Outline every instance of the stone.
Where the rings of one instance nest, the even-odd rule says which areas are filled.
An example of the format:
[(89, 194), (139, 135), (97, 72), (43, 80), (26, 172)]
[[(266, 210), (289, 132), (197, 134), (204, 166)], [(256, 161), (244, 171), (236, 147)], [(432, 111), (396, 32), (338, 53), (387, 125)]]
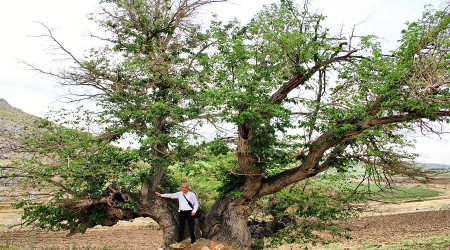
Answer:
[(222, 250), (226, 247), (222, 244), (215, 244), (217, 245), (213, 245), (211, 248), (211, 250)]
[(182, 243), (175, 243), (168, 246), (172, 249), (182, 249), (186, 247), (186, 245)]

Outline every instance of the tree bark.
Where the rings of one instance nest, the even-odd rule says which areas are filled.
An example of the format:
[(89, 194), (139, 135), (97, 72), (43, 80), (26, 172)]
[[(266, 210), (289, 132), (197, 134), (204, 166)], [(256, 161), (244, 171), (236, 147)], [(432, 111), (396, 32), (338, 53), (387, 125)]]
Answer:
[(154, 199), (150, 197), (146, 204), (139, 207), (139, 215), (145, 217), (149, 217), (155, 220), (162, 230), (163, 232), (163, 246), (161, 247), (166, 247), (171, 244), (175, 243), (178, 237), (178, 206), (177, 202), (173, 200), (163, 199)]
[(249, 143), (252, 138), (252, 132), (250, 128), (244, 125), (239, 125), (238, 128), (239, 136), (238, 141), (237, 154), (238, 162), (241, 174), (245, 176), (244, 184), (241, 188), (242, 196), (243, 198), (251, 201), (258, 191), (260, 187), (262, 182), (263, 176), (261, 169), (257, 167), (258, 158), (256, 154), (251, 151), (252, 145)]
[(251, 236), (248, 227), (248, 218), (254, 208), (252, 203), (250, 207), (240, 198), (233, 200), (229, 197), (226, 197), (217, 199), (206, 216), (202, 229), (203, 233), (203, 237), (227, 243), (228, 244), (239, 248), (248, 249), (251, 247)]
[(245, 176), (245, 180), (240, 189), (241, 195), (235, 199), (228, 197), (218, 198), (206, 216), (202, 227), (203, 237), (223, 242), (241, 249), (247, 249), (251, 248), (252, 242), (251, 234), (248, 228), (248, 219), (254, 208), (255, 201), (257, 200), (259, 189), (261, 186), (263, 177), (261, 169), (257, 166), (258, 160), (257, 155), (251, 151), (252, 145), (249, 143), (252, 137), (252, 129), (244, 125), (239, 125), (239, 135), (237, 151), (237, 156), (241, 174)]

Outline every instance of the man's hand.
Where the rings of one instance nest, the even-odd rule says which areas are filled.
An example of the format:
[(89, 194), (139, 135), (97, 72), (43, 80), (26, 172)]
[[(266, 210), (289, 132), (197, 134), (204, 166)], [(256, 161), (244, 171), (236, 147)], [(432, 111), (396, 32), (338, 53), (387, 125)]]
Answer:
[(191, 216), (195, 216), (196, 212), (192, 211), (191, 214)]
[(155, 192), (155, 195), (159, 197), (161, 197), (161, 194), (159, 192)]

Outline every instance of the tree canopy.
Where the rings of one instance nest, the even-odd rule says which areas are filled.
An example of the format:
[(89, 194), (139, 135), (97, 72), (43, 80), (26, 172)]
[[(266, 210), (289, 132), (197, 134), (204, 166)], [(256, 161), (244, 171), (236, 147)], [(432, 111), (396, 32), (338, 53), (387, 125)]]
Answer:
[[(37, 155), (27, 162), (22, 171), (26, 172), (26, 181), (53, 186), (54, 195), (48, 203), (22, 202), (27, 221), (77, 231), (99, 224), (112, 225), (118, 220), (144, 216), (153, 217), (164, 229), (165, 245), (173, 240), (173, 209), (169, 203), (156, 200), (151, 194), (156, 191), (170, 191), (174, 189), (174, 169), (194, 170), (199, 161), (210, 161), (219, 182), (219, 195), (205, 217), (203, 236), (228, 241), (238, 246), (249, 247), (252, 241), (246, 224), (259, 199), (275, 193), (283, 200), (283, 189), (330, 169), (345, 172), (359, 162), (366, 164), (368, 175), (378, 181), (396, 173), (413, 177), (422, 173), (404, 161), (414, 157), (403, 148), (410, 144), (403, 131), (417, 128), (428, 129), (431, 122), (447, 122), (450, 114), (449, 89), (449, 16), (447, 11), (427, 9), (421, 19), (410, 23), (402, 33), (399, 48), (387, 53), (382, 50), (376, 36), (352, 36), (348, 39), (342, 34), (333, 34), (322, 24), (326, 17), (301, 8), (290, 1), (266, 6), (247, 23), (213, 21), (208, 29), (204, 29), (193, 21), (193, 16), (201, 6), (220, 1), (208, 0), (187, 1), (111, 0), (101, 2), (103, 14), (92, 17), (104, 32), (97, 37), (105, 43), (101, 48), (92, 48), (83, 60), (75, 57), (58, 42), (49, 28), (47, 34), (72, 60), (74, 66), (52, 73), (30, 65), (34, 69), (57, 78), (63, 86), (76, 91), (73, 98), (95, 100), (97, 110), (77, 114), (83, 122), (89, 122), (102, 129), (95, 135), (45, 122), (46, 133), (35, 133), (29, 141), (31, 151)], [(122, 149), (109, 144), (131, 136), (139, 143), (136, 149)], [(215, 138), (201, 136), (207, 130), (214, 130)], [(117, 216), (117, 209), (127, 209), (126, 215)], [(296, 192), (296, 198), (301, 200), (302, 192)]]

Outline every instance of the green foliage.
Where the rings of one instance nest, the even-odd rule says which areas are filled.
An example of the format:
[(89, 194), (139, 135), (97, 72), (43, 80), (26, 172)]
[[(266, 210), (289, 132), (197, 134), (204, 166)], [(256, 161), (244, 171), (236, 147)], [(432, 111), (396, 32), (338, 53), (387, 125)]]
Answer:
[[(345, 106), (356, 113), (347, 112), (341, 119), (349, 119), (359, 116), (358, 112), (365, 112), (364, 105), (370, 105), (375, 99), (380, 108), (380, 113), (390, 115), (406, 111), (417, 114), (417, 116), (425, 115), (433, 120), (446, 120), (445, 116), (440, 118), (431, 114), (435, 111), (449, 109), (449, 94), (448, 89), (442, 88), (443, 78), (448, 72), (448, 36), (449, 18), (445, 12), (439, 11), (427, 10), (422, 19), (409, 24), (407, 29), (402, 31), (403, 35), (400, 46), (391, 57), (383, 56), (380, 47), (374, 47), (372, 55), (366, 57), (358, 64), (349, 64), (339, 70), (342, 84), (335, 88), (336, 93), (343, 93), (335, 96), (336, 104)], [(430, 84), (428, 77), (434, 76), (437, 80)], [(432, 67), (437, 72), (431, 72)]]
[(217, 139), (209, 143), (209, 147), (208, 148), (211, 153), (216, 156), (222, 154), (222, 155), (226, 155), (229, 151), (229, 149), (224, 141)]
[[(197, 118), (203, 105), (201, 95), (205, 87), (202, 74), (196, 70), (198, 60), (203, 55), (197, 51), (208, 44), (206, 35), (201, 32), (199, 26), (184, 23), (199, 5), (195, 4), (182, 6), (168, 2), (156, 4), (156, 2), (143, 0), (135, 1), (112, 0), (102, 2), (105, 13), (90, 16), (104, 32), (106, 43), (99, 48), (93, 48), (84, 59), (76, 61), (78, 68), (72, 74), (72, 80), (76, 86), (79, 81), (85, 81), (96, 90), (95, 99), (97, 105), (94, 117), (95, 123), (110, 140), (115, 142), (132, 137), (139, 146), (136, 153), (140, 160), (154, 166), (157, 171), (162, 171), (175, 162), (191, 157), (195, 150), (190, 144), (192, 137), (189, 128), (182, 123)], [(144, 173), (150, 179), (156, 172)]]
[(22, 218), (26, 223), (27, 225), (31, 225), (32, 223), (37, 222), (39, 227), (43, 229), (55, 230), (60, 230), (60, 229), (73, 231), (77, 231), (81, 230), (79, 219), (80, 214), (69, 210), (61, 206), (55, 202), (50, 202), (45, 204), (25, 201), (16, 204), (15, 207), (24, 209)]
[(239, 173), (233, 173), (228, 170), (224, 169), (220, 169), (222, 170), (218, 173), (217, 178), (220, 182), (221, 184), (217, 189), (219, 198), (220, 197), (225, 197), (227, 196), (235, 198), (239, 197), (242, 193), (238, 190), (244, 183), (245, 177), (242, 175), (237, 174)]
[(286, 188), (272, 196), (263, 198), (259, 203), (259, 208), (253, 216), (254, 220), (260, 220), (264, 221), (271, 217), (271, 222), (268, 222), (272, 231), (266, 240), (270, 246), (277, 246), (292, 243), (327, 243), (330, 241), (322, 238), (321, 232), (325, 232), (334, 237), (348, 237), (348, 228), (343, 228), (338, 223), (361, 212), (350, 204), (366, 200), (363, 193), (356, 190), (349, 185), (348, 175), (344, 174), (334, 174), (329, 172), (318, 177), (309, 179), (305, 181)]
[[(20, 175), (24, 176), (22, 182), (26, 187), (39, 191), (46, 191), (52, 194), (50, 200), (22, 201), (15, 204), (19, 208), (23, 208), (23, 220), (28, 224), (37, 222), (41, 228), (54, 229), (61, 229), (73, 231), (79, 230), (82, 216), (87, 221), (100, 225), (106, 215), (105, 209), (100, 206), (94, 206), (85, 214), (81, 214), (65, 206), (64, 200), (74, 201), (98, 198), (105, 195), (106, 187), (111, 186), (119, 190), (137, 191), (143, 180), (143, 173), (148, 172), (149, 166), (139, 161), (138, 155), (135, 150), (119, 148), (85, 132), (55, 124), (48, 121), (42, 120), (36, 125), (36, 129), (30, 130), (30, 135), (27, 142), (27, 151), (33, 155), (28, 158), (24, 158), (18, 163), (22, 166)], [(136, 200), (129, 203), (124, 203), (123, 207), (135, 210)]]
[(119, 206), (124, 208), (128, 210), (132, 210), (136, 212), (137, 212), (138, 206), (138, 202), (136, 201), (131, 201), (127, 202), (119, 202), (118, 205)]
[[(129, 149), (123, 149), (110, 144), (85, 132), (54, 124), (48, 121), (44, 121), (37, 126), (39, 129), (32, 132), (33, 134), (29, 137), (27, 150), (35, 155), (30, 159), (24, 159), (24, 164), (28, 167), (23, 170), (35, 188), (38, 187), (43, 188), (56, 182), (60, 184), (61, 191), (57, 197), (62, 198), (65, 191), (71, 190), (74, 199), (80, 199), (89, 196), (97, 196), (101, 195), (106, 185), (112, 185), (118, 188), (128, 189), (134, 191), (141, 182), (141, 178), (140, 174), (149, 168), (147, 165), (140, 163), (136, 151)], [(59, 181), (54, 180), (55, 177), (60, 177)]]
[(216, 197), (221, 197), (230, 196), (234, 198), (240, 197), (241, 193), (239, 190), (242, 186), (245, 179), (244, 176), (239, 174), (239, 168), (237, 162), (235, 153), (231, 153), (215, 155), (215, 147), (211, 148), (211, 146), (209, 149), (211, 153), (208, 154), (209, 158), (208, 161), (211, 166), (210, 170), (213, 174), (217, 183), (214, 187), (215, 189), (213, 193), (217, 193)]
[[(230, 152), (223, 154), (222, 153), (216, 154), (218, 149), (224, 149), (225, 145), (221, 142), (213, 141), (203, 151), (199, 151), (200, 157), (194, 159), (188, 162), (180, 162), (169, 167), (169, 171), (174, 183), (188, 183), (197, 194), (203, 208), (207, 209), (213, 205), (215, 198), (226, 196), (233, 196), (235, 197), (239, 195), (239, 188), (241, 187), (243, 178), (242, 175), (237, 175), (235, 171), (238, 171), (238, 167), (235, 154)], [(179, 191), (179, 185), (178, 185), (171, 191)], [(219, 151), (224, 153), (224, 150)]]

